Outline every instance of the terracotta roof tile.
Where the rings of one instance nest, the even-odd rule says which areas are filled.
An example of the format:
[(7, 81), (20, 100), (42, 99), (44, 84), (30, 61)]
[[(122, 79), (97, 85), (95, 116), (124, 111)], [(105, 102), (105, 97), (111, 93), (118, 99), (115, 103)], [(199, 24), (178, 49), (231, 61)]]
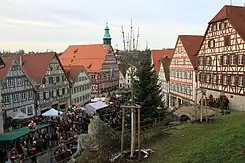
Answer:
[(176, 40), (178, 41), (180, 39), (182, 43), (184, 48), (185, 48), (187, 54), (194, 68), (197, 68), (198, 64), (197, 66), (197, 54), (199, 50), (201, 45), (204, 38), (203, 36), (197, 35), (179, 35), (178, 39)]
[(161, 62), (163, 66), (165, 75), (166, 81), (170, 81), (170, 73), (169, 75), (170, 71), (171, 70), (169, 70), (172, 58), (170, 58), (167, 56), (163, 58), (161, 58)]
[(54, 52), (46, 52), (44, 53), (38, 53), (30, 54), (26, 54), (22, 56), (18, 56), (18, 61), (21, 62), (22, 62), (22, 66), (24, 70), (27, 74), (33, 81), (34, 83), (38, 85), (42, 83), (43, 78), (46, 73), (48, 69), (48, 67), (51, 61), (55, 58), (59, 59), (56, 53)]
[(174, 49), (165, 49), (163, 50), (152, 50), (151, 54), (152, 56), (154, 67), (155, 71), (156, 71), (158, 72), (160, 68), (160, 62), (161, 58), (163, 58), (167, 56), (167, 57), (172, 58), (174, 53)]
[(3, 80), (9, 71), (12, 66), (14, 59), (11, 57), (3, 57), (2, 59), (5, 65), (4, 67), (0, 69), (0, 79)]
[(245, 7), (239, 6), (233, 6), (225, 5), (215, 16), (209, 23), (210, 24), (223, 20), (228, 19), (232, 26), (243, 39), (244, 41), (245, 39)]
[(2, 58), (0, 56), (0, 68), (4, 68), (5, 64)]
[(86, 70), (83, 65), (79, 66), (64, 66), (65, 71), (71, 82), (74, 83), (76, 82), (78, 77), (82, 70), (85, 71), (86, 71)]
[(99, 72), (104, 61), (105, 57), (108, 53), (109, 48), (106, 46), (102, 44), (94, 44), (90, 45), (72, 45), (68, 47), (60, 57), (60, 59), (63, 65), (66, 66), (79, 66), (83, 65), (86, 68), (87, 72)]

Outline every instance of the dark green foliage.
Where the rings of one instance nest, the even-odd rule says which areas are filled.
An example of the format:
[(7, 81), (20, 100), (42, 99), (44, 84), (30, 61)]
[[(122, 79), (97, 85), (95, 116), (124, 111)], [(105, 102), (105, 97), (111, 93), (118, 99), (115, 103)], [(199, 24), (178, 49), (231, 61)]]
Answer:
[[(138, 67), (136, 75), (138, 79), (139, 80), (134, 80), (133, 83), (134, 91), (136, 99), (135, 98), (137, 104), (141, 105), (142, 109), (141, 110), (141, 114), (143, 118), (150, 118), (158, 117), (159, 115), (159, 111), (157, 111), (157, 107), (164, 107), (164, 103), (162, 100), (161, 90), (161, 86), (158, 82), (158, 75), (155, 71), (151, 63), (150, 59), (147, 58), (141, 62), (141, 67)], [(165, 109), (161, 110), (164, 111), (164, 110)]]

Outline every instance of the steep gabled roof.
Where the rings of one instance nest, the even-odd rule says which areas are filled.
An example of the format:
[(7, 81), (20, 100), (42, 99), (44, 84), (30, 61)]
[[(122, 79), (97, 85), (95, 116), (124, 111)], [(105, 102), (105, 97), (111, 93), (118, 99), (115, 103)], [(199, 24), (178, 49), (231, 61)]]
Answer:
[(215, 16), (209, 23), (210, 24), (223, 20), (228, 19), (230, 23), (232, 26), (243, 39), (244, 41), (245, 39), (245, 7), (239, 6), (235, 6), (225, 5)]
[(79, 66), (83, 65), (86, 68), (87, 72), (99, 72), (103, 63), (104, 63), (105, 56), (107, 55), (109, 50), (111, 47), (106, 46), (102, 44), (95, 44), (91, 45), (72, 45), (68, 47), (60, 57), (60, 59), (63, 65), (66, 66)]
[[(178, 42), (179, 39), (181, 41), (184, 48), (194, 68), (197, 68), (198, 64), (197, 66), (197, 54), (199, 50), (201, 45), (204, 38), (203, 36), (197, 35), (179, 35), (177, 41)], [(177, 43), (175, 44), (177, 45)]]
[(163, 67), (165, 75), (166, 81), (170, 81), (170, 73), (169, 75), (170, 71), (169, 70), (172, 58), (170, 58), (167, 56), (163, 58), (161, 58), (161, 63)]
[(3, 80), (10, 70), (14, 61), (14, 58), (10, 57), (3, 57), (2, 59), (5, 65), (4, 67), (0, 69), (0, 79)]
[[(55, 58), (60, 62), (58, 57), (56, 53), (54, 52), (46, 52), (44, 53), (38, 53), (30, 54), (26, 54), (22, 56), (18, 56), (18, 60), (22, 63), (22, 66), (24, 70), (34, 83), (38, 85), (42, 83), (43, 78), (45, 75), (48, 69), (49, 65), (54, 58)], [(60, 67), (64, 70), (62, 66)], [(60, 64), (61, 66), (61, 63)]]
[(0, 68), (4, 68), (5, 64), (2, 58), (0, 56)]
[[(79, 66), (64, 66), (65, 71), (70, 80), (73, 84), (77, 81), (79, 74), (83, 71), (88, 75), (86, 70), (83, 65)], [(89, 76), (88, 79), (90, 79)]]
[(151, 54), (152, 56), (154, 67), (155, 71), (158, 72), (160, 68), (160, 64), (161, 58), (163, 58), (167, 56), (167, 57), (172, 58), (174, 53), (174, 49), (166, 49), (162, 50), (152, 50)]
[(130, 67), (129, 64), (123, 63), (121, 63), (117, 66), (119, 67), (119, 70), (125, 78), (126, 75), (126, 72), (129, 67)]

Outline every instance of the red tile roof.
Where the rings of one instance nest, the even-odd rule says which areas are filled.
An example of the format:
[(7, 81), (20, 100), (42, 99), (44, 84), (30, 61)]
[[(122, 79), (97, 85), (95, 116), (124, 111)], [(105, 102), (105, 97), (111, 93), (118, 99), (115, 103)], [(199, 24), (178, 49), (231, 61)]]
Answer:
[(243, 39), (244, 41), (245, 39), (245, 7), (239, 6), (233, 6), (225, 5), (215, 16), (209, 23), (210, 24), (227, 19), (228, 19), (232, 26)]
[(161, 58), (161, 63), (163, 66), (165, 75), (166, 81), (170, 81), (170, 72), (169, 68), (171, 63), (172, 58), (170, 58), (167, 56), (163, 58)]
[(2, 59), (5, 65), (4, 67), (0, 69), (0, 79), (3, 80), (9, 71), (12, 66), (12, 65), (14, 61), (15, 60), (11, 57), (3, 57)]
[(80, 66), (64, 66), (65, 71), (71, 82), (74, 83), (77, 81), (79, 74), (83, 71), (85, 71), (86, 74), (87, 72), (83, 65)]
[(3, 60), (0, 56), (0, 68), (4, 68), (5, 65)]
[(68, 47), (60, 57), (60, 59), (63, 65), (66, 66), (79, 66), (83, 65), (86, 68), (87, 72), (100, 72), (101, 67), (104, 62), (105, 57), (108, 53), (110, 47), (108, 47), (102, 44), (94, 44), (92, 45), (72, 45)]
[[(55, 52), (47, 52), (43, 53), (38, 53), (30, 54), (26, 54), (22, 56), (18, 56), (18, 61), (21, 62), (22, 62), (22, 66), (24, 70), (34, 83), (38, 85), (42, 83), (43, 78), (45, 75), (48, 69), (50, 63), (55, 57), (60, 63), (58, 56)], [(63, 67), (61, 66), (62, 67), (63, 70)], [(60, 64), (61, 65), (61, 62)]]
[(158, 72), (159, 72), (160, 66), (161, 57), (162, 58), (163, 58), (167, 56), (167, 57), (172, 58), (172, 57), (174, 53), (174, 49), (166, 49), (162, 50), (152, 50), (151, 54), (152, 56), (154, 67), (155, 71)]
[[(179, 35), (177, 41), (180, 40), (181, 40), (182, 43), (184, 48), (185, 49), (188, 56), (194, 68), (197, 68), (198, 64), (197, 66), (197, 54), (199, 50), (202, 43), (204, 37), (199, 35)], [(177, 46), (177, 43), (176, 44)]]

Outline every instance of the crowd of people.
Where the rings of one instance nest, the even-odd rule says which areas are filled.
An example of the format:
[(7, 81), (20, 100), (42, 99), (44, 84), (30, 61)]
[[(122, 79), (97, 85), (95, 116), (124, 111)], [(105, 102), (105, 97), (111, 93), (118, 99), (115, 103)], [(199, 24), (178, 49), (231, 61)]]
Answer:
[[(12, 162), (29, 158), (31, 158), (33, 163), (37, 162), (37, 156), (43, 152), (52, 149), (53, 154), (56, 160), (62, 160), (76, 152), (76, 136), (83, 133), (87, 133), (90, 121), (91, 115), (87, 115), (83, 110), (77, 111), (69, 109), (63, 113), (62, 116), (54, 117), (46, 117), (40, 116), (36, 117), (30, 122), (29, 120), (29, 126), (33, 127), (33, 123), (36, 125), (49, 124), (49, 126), (40, 130), (36, 130), (25, 136), (19, 139), (14, 142), (9, 143), (5, 143), (3, 148), (1, 148), (0, 155), (1, 160)], [(113, 128), (120, 128), (122, 116), (120, 106), (120, 98), (116, 98), (115, 96), (111, 96), (110, 100), (111, 102), (108, 108), (102, 109), (97, 112), (101, 119), (107, 123)], [(19, 127), (28, 126), (27, 123), (21, 125), (17, 123), (16, 125)], [(12, 128), (11, 122), (10, 124), (7, 128)], [(10, 131), (13, 129), (9, 129)]]
[[(1, 153), (5, 161), (9, 160), (9, 162), (13, 162), (16, 160), (21, 160), (30, 157), (32, 158), (32, 162), (36, 163), (36, 157), (32, 157), (33, 156), (58, 146), (58, 148), (54, 150), (54, 155), (60, 154), (62, 157), (71, 155), (74, 148), (74, 143), (76, 136), (82, 133), (86, 133), (88, 129), (89, 120), (89, 116), (82, 112), (77, 113), (66, 111), (62, 116), (56, 117), (44, 117), (40, 116), (33, 119), (30, 124), (34, 122), (38, 125), (43, 124), (49, 124), (48, 128), (43, 128), (39, 130), (36, 130), (25, 136), (17, 140), (13, 143), (9, 144), (4, 144)], [(64, 149), (66, 154), (64, 156)], [(60, 144), (63, 144), (61, 148)], [(72, 152), (67, 152), (68, 150)]]

